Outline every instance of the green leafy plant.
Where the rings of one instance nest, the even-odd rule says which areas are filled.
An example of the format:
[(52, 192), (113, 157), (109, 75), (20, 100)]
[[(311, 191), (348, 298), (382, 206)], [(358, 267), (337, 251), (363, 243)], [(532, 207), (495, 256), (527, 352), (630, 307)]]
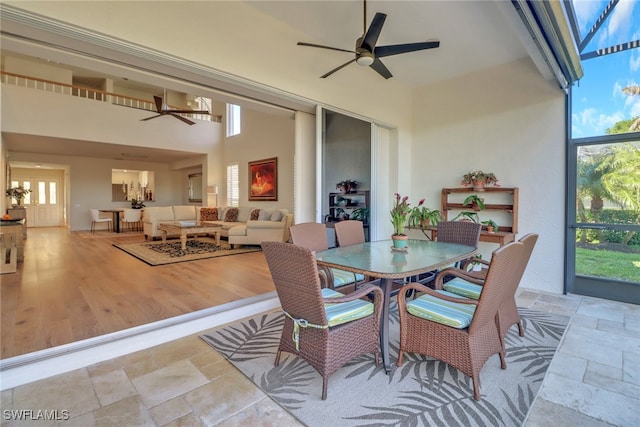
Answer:
[(479, 222), (479, 218), (477, 213), (475, 212), (463, 211), (456, 215), (457, 216), (453, 218), (454, 221), (459, 219), (464, 220), (468, 220), (477, 223)]
[(430, 224), (431, 225), (436, 225), (442, 218), (441, 212), (436, 209), (430, 209), (425, 206), (423, 206), (425, 199), (421, 199), (416, 207), (412, 208), (408, 220), (410, 227), (418, 227), (423, 228)]
[(365, 207), (361, 207), (356, 209), (351, 212), (350, 219), (357, 220), (361, 221), (366, 224), (368, 222), (369, 210), (369, 209)]
[(469, 195), (463, 202), (463, 205), (466, 206), (472, 207), (473, 209), (477, 211), (485, 209), (484, 199), (483, 199), (478, 196), (474, 194), (471, 194), (473, 195)]
[(352, 191), (355, 191), (359, 183), (355, 180), (349, 179), (338, 182), (336, 185), (336, 189), (339, 190), (343, 191), (346, 193), (348, 193)]
[(482, 221), (482, 224), (486, 226), (488, 231), (491, 232), (493, 232), (498, 231), (498, 227), (497, 223), (492, 220), (485, 220), (487, 221)]
[(136, 209), (141, 209), (145, 207), (143, 200), (139, 200), (134, 198), (134, 199), (131, 200), (131, 208)]

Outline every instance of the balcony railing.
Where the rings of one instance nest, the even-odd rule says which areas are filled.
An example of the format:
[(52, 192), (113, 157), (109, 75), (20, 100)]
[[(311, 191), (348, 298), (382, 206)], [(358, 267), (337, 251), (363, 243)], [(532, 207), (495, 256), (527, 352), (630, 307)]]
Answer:
[[(154, 102), (137, 98), (90, 88), (47, 80), (4, 71), (0, 71), (0, 81), (3, 84), (40, 90), (70, 96), (74, 96), (91, 100), (110, 103), (114, 105), (156, 112), (156, 107)], [(216, 116), (209, 114), (179, 114), (191, 119), (195, 119), (216, 122), (221, 122), (221, 116)], [(178, 107), (168, 106), (172, 109), (184, 109), (184, 107)]]

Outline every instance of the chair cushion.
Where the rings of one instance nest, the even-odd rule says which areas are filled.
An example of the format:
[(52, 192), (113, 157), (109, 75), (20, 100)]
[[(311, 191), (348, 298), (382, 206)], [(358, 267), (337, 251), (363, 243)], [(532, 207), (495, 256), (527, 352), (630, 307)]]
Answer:
[[(472, 320), (476, 307), (474, 304), (465, 304), (450, 302), (426, 294), (406, 304), (407, 310), (410, 314), (419, 317), (459, 329), (463, 329), (469, 326)], [(453, 297), (459, 298), (461, 296), (444, 291), (437, 291), (439, 293)]]
[(334, 277), (334, 288), (351, 284), (358, 282), (363, 281), (365, 277), (363, 274), (355, 273), (347, 271), (332, 268), (332, 272)]
[(477, 300), (480, 298), (480, 294), (482, 290), (482, 286), (475, 284), (469, 282), (463, 279), (457, 277), (445, 283), (443, 287), (446, 291), (468, 298)]
[[(344, 303), (333, 304), (327, 303), (325, 305), (325, 311), (329, 327), (330, 327), (342, 324), (371, 315), (374, 311), (374, 305), (370, 302), (359, 299)], [(322, 288), (322, 298), (344, 297), (344, 295), (336, 291), (326, 288)]]

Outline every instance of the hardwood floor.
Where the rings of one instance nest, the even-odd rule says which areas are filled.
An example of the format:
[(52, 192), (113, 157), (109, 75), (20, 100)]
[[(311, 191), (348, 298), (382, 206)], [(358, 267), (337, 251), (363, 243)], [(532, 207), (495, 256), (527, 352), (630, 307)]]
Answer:
[(275, 290), (263, 253), (258, 252), (152, 267), (111, 245), (118, 242), (145, 241), (142, 235), (123, 234), (116, 237), (91, 237), (86, 233), (57, 228), (29, 228), (25, 247), (25, 261), (18, 266), (18, 273), (0, 275), (1, 343), (1, 358), (3, 359), (125, 329), (270, 292)]

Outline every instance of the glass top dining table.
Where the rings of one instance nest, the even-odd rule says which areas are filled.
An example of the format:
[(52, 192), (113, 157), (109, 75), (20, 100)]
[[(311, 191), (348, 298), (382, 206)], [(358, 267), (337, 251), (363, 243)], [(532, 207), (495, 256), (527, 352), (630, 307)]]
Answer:
[(371, 277), (380, 279), (380, 285), (384, 293), (380, 340), (383, 363), (387, 373), (391, 371), (389, 357), (389, 307), (393, 283), (399, 279), (403, 279), (446, 267), (454, 263), (474, 256), (479, 251), (476, 247), (444, 242), (409, 239), (406, 251), (392, 250), (392, 240), (384, 240), (334, 248), (316, 253), (317, 264), (361, 274)]

